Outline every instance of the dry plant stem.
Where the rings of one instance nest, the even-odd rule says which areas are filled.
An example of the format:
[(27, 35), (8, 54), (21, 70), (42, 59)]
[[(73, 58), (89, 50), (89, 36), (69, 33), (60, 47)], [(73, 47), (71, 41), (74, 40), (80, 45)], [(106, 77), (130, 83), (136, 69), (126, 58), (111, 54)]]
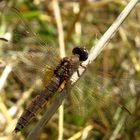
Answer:
[(0, 78), (0, 92), (2, 88), (3, 88), (7, 78), (8, 78), (8, 76), (12, 70), (12, 66), (10, 65), (6, 65), (6, 66)]
[(116, 140), (119, 133), (123, 126), (124, 126), (125, 120), (126, 119), (125, 116), (122, 116), (120, 119), (120, 120), (117, 125), (112, 135), (109, 140)]
[(94, 48), (93, 46), (90, 52), (89, 59), (85, 62), (83, 63), (88, 64), (88, 61), (92, 62), (97, 57), (104, 47), (110, 40), (113, 34), (117, 32), (119, 27), (123, 22), (129, 14), (131, 11), (139, 1), (140, 0), (131, 0), (125, 8), (121, 13), (110, 27), (105, 33), (102, 37), (98, 42)]
[[(60, 50), (60, 54), (61, 58), (65, 57), (65, 48), (64, 37), (63, 26), (61, 16), (59, 5), (58, 0), (54, 0), (52, 1), (53, 5), (53, 8), (56, 21), (58, 33), (58, 37)], [(62, 104), (59, 108), (59, 129), (58, 133), (59, 132), (58, 136), (58, 140), (63, 140), (63, 128), (64, 112), (64, 104)]]
[[(12, 70), (12, 66), (9, 64), (7, 65), (6, 66), (0, 78), (0, 92), (4, 86), (9, 75)], [(12, 123), (12, 120), (9, 114), (8, 109), (3, 102), (3, 100), (1, 98), (0, 96), (0, 107), (1, 113), (2, 111), (9, 125), (10, 123), (11, 121)]]
[[(73, 137), (68, 138), (68, 140), (73, 140), (80, 139), (80, 137), (84, 134), (82, 133), (87, 133), (93, 129), (95, 127), (93, 125), (89, 125), (87, 126), (83, 129), (72, 136)], [(83, 139), (84, 139), (84, 138), (83, 137)]]
[[(118, 30), (118, 29), (123, 22), (127, 17), (131, 11), (139, 1), (140, 0), (131, 0), (120, 14), (110, 27), (104, 34), (101, 38), (97, 43), (96, 45), (91, 48), (88, 59), (86, 60), (88, 61), (83, 62), (82, 65), (86, 67), (88, 64), (92, 63), (100, 53), (104, 47), (108, 44), (112, 37)], [(84, 70), (81, 66), (79, 70), (81, 74), (85, 71), (85, 68)], [(73, 77), (73, 79), (78, 79), (78, 77), (75, 73)], [(72, 82), (75, 83), (75, 81)]]
[(80, 9), (78, 13), (76, 13), (76, 15), (74, 17), (70, 27), (69, 28), (67, 32), (67, 35), (65, 41), (68, 42), (71, 38), (72, 34), (74, 30), (75, 25), (79, 20), (82, 12), (86, 6), (86, 0), (81, 0), (80, 3)]
[[(114, 33), (118, 30), (119, 27), (126, 18), (131, 11), (139, 1), (140, 0), (131, 0), (115, 21), (105, 33), (98, 42), (95, 46), (96, 47), (92, 47), (91, 52), (90, 50), (89, 59), (82, 65), (86, 66), (94, 60), (99, 54), (105, 46), (109, 41)], [(67, 84), (66, 87), (56, 98), (52, 104), (43, 116), (42, 118), (37, 124), (34, 128), (29, 134), (27, 138), (27, 140), (31, 140), (33, 139), (35, 140), (37, 135), (38, 135), (41, 130), (49, 120), (56, 111), (61, 104), (64, 98), (66, 98), (67, 94), (71, 92), (66, 92), (66, 88), (67, 90), (68, 88)], [(75, 83), (79, 78), (78, 76), (76, 80)], [(85, 70), (85, 69), (81, 72), (83, 73)]]
[(8, 109), (5, 105), (1, 97), (0, 98), (0, 112), (2, 112), (2, 113), (5, 118), (7, 123), (10, 124), (11, 121), (12, 123), (12, 119), (9, 114)]
[(61, 58), (65, 57), (65, 48), (64, 37), (63, 26), (61, 17), (60, 10), (58, 3), (58, 0), (53, 0), (53, 5), (54, 13), (56, 21), (58, 33), (59, 44), (60, 48), (60, 54)]

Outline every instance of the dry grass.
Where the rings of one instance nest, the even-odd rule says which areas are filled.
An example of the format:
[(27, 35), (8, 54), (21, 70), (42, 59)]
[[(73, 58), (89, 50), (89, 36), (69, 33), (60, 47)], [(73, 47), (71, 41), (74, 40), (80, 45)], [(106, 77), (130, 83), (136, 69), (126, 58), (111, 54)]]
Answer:
[[(140, 67), (139, 63), (140, 57), (139, 53), (140, 43), (139, 26), (140, 16), (140, 6), (138, 4), (125, 21), (107, 46), (95, 61), (91, 63), (86, 72), (76, 84), (72, 91), (73, 96), (69, 97), (65, 101), (64, 123), (63, 130), (63, 139), (75, 140), (78, 139), (108, 139), (112, 140), (117, 139), (134, 139), (138, 140), (140, 136), (139, 129), (139, 113), (140, 103), (139, 99)], [(39, 121), (46, 108), (20, 133), (16, 135), (12, 133), (18, 118), (25, 107), (40, 90), (43, 86), (40, 80), (44, 71), (43, 67), (59, 61), (56, 52), (57, 48), (59, 51), (60, 42), (58, 42), (58, 29), (56, 25), (56, 18), (54, 15), (53, 3), (49, 1), (44, 1), (24, 2), (16, 1), (15, 3), (3, 1), (0, 5), (6, 5), (15, 6), (20, 10), (31, 29), (24, 25), (16, 14), (12, 14), (12, 11), (8, 11), (8, 16), (2, 12), (0, 20), (0, 37), (4, 37), (11, 41), (7, 43), (2, 40), (0, 42), (0, 71), (1, 75), (0, 94), (0, 139), (25, 139), (35, 125), (37, 121)], [(83, 0), (80, 2), (60, 0), (59, 5), (60, 11), (62, 18), (63, 29), (65, 42), (65, 50), (67, 54), (71, 54), (70, 52), (74, 45), (80, 45), (85, 46), (90, 50), (90, 46), (94, 46), (98, 40), (109, 27), (121, 12), (128, 2), (129, 1), (115, 0), (107, 0), (95, 1), (95, 2)], [(39, 135), (39, 139), (58, 139), (58, 119), (59, 117), (57, 111)], [(43, 47), (44, 43), (45, 42), (39, 43), (40, 39), (55, 47)], [(32, 52), (36, 55), (37, 59), (27, 56)], [(121, 107), (123, 104), (131, 113), (131, 115)], [(34, 32), (38, 33), (38, 37), (34, 36)], [(20, 53), (14, 53), (17, 49)]]

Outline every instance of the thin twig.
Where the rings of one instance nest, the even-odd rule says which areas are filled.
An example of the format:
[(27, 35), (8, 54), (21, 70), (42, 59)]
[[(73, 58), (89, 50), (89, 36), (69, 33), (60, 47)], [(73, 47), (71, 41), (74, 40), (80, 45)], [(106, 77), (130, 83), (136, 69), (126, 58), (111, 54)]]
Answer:
[[(86, 66), (90, 63), (96, 58), (105, 46), (110, 40), (112, 36), (117, 31), (119, 27), (123, 22), (131, 11), (139, 1), (140, 0), (131, 0), (115, 21), (105, 33), (95, 46), (94, 48), (93, 46), (90, 52), (89, 57), (87, 61), (82, 64)], [(61, 104), (63, 100), (70, 92), (67, 93), (66, 90), (68, 89), (67, 85), (66, 87), (61, 93), (58, 97), (57, 96), (53, 103), (46, 112), (43, 116), (42, 118), (37, 124), (34, 128), (29, 134), (27, 138), (27, 140), (36, 139), (37, 137), (37, 136), (41, 130), (49, 120), (56, 111)], [(84, 69), (82, 71), (82, 73), (86, 70)], [(77, 81), (79, 77), (77, 77), (76, 81)], [(81, 70), (82, 68), (78, 69)]]
[(80, 137), (84, 134), (82, 133), (87, 133), (93, 129), (95, 127), (93, 125), (89, 125), (87, 126), (83, 129), (78, 132), (71, 137), (67, 139), (69, 140), (73, 140), (80, 139)]
[[(60, 50), (60, 54), (61, 58), (65, 57), (65, 49), (64, 36), (63, 27), (61, 15), (59, 6), (58, 1), (59, 0), (54, 0), (52, 1), (53, 5), (53, 8), (56, 21), (58, 33), (59, 45), (60, 49), (58, 50)], [(62, 104), (59, 108), (59, 129), (58, 140), (63, 140), (63, 130), (64, 114), (64, 104)]]
[(113, 140), (117, 139), (117, 137), (120, 131), (124, 125), (126, 117), (124, 116), (122, 116), (119, 121), (112, 135), (109, 140)]
[(54, 13), (56, 21), (58, 31), (58, 35), (60, 50), (60, 55), (62, 58), (65, 57), (65, 48), (64, 37), (63, 26), (61, 16), (59, 7), (58, 2), (57, 0), (53, 0), (53, 5)]
[(70, 26), (67, 32), (67, 35), (65, 40), (66, 42), (70, 40), (73, 32), (74, 30), (75, 24), (79, 21), (81, 14), (86, 6), (87, 1), (85, 0), (81, 0), (80, 3), (80, 7), (78, 13), (76, 13)]
[(5, 105), (3, 100), (2, 99), (0, 95), (0, 112), (2, 112), (2, 113), (5, 118), (7, 123), (10, 124), (8, 123), (12, 122), (12, 119), (10, 115), (9, 114), (7, 106)]
[(6, 65), (6, 66), (0, 78), (0, 92), (2, 88), (3, 88), (7, 78), (8, 78), (8, 76), (12, 70), (12, 66), (10, 65)]
[[(101, 38), (97, 43), (96, 45), (91, 48), (89, 55), (88, 60), (82, 63), (82, 65), (86, 67), (89, 64), (93, 62), (103, 49), (109, 42), (114, 34), (118, 31), (118, 29), (120, 26), (124, 21), (135, 6), (139, 1), (140, 0), (131, 0), (120, 14), (110, 27), (104, 34)], [(78, 70), (82, 73), (81, 74), (86, 70), (80, 67), (80, 70)], [(78, 77), (75, 73), (74, 76), (75, 77), (77, 77), (74, 79), (78, 79)]]
[(110, 27), (101, 38), (95, 46), (94, 48), (93, 46), (90, 52), (89, 59), (85, 62), (83, 63), (86, 64), (90, 63), (96, 59), (96, 58), (100, 53), (105, 46), (106, 45), (108, 44), (112, 37), (118, 30), (118, 29), (120, 26), (122, 24), (129, 14), (133, 9), (135, 6), (139, 1), (140, 0), (131, 0), (127, 5), (125, 8), (120, 14)]

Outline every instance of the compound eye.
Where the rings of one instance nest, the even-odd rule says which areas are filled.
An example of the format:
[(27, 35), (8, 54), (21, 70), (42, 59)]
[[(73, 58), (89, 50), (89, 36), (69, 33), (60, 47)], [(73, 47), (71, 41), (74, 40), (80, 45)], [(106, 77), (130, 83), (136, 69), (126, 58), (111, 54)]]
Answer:
[(72, 52), (74, 55), (77, 54), (80, 56), (80, 61), (84, 61), (87, 60), (88, 56), (88, 52), (86, 48), (84, 47), (74, 47), (72, 51)]

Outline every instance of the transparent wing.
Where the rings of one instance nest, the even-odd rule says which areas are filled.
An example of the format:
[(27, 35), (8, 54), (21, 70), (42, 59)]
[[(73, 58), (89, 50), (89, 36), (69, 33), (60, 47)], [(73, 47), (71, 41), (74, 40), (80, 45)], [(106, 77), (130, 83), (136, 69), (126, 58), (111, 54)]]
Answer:
[[(2, 38), (1, 40), (6, 37), (6, 41), (2, 41), (5, 43), (2, 43), (1, 47), (2, 51), (1, 56), (6, 60), (14, 65), (14, 72), (25, 80), (27, 76), (28, 77), (26, 81), (26, 82), (29, 81), (34, 78), (37, 73), (42, 76), (47, 70), (52, 71), (56, 65), (57, 65), (60, 60), (57, 49), (56, 47), (52, 47), (46, 44), (46, 42), (41, 40), (41, 39), (40, 35), (35, 33), (34, 30), (36, 31), (38, 30), (37, 26), (39, 25), (39, 20), (35, 19), (33, 19), (30, 21), (25, 20), (24, 15), (24, 13), (19, 12), (16, 8), (5, 7), (1, 9), (1, 29), (3, 32)], [(32, 73), (32, 77), (29, 77), (30, 73)], [(46, 35), (46, 41), (47, 39), (47, 33)], [(48, 76), (50, 75), (48, 72)]]
[[(72, 94), (70, 100), (72, 97), (72, 102), (67, 102), (67, 106), (69, 103), (70, 107), (66, 107), (67, 113), (70, 112), (76, 114), (80, 114), (82, 118), (92, 118), (95, 120), (102, 121), (105, 126), (109, 126), (110, 121), (114, 119), (113, 116), (115, 117), (115, 114), (119, 111), (123, 113), (125, 112), (128, 114), (133, 113), (135, 107), (135, 103), (138, 95), (140, 91), (140, 86), (139, 88), (140, 81), (136, 80), (133, 80), (135, 79), (131, 77), (119, 78), (114, 78), (106, 74), (105, 73), (103, 78), (101, 75), (101, 73), (96, 75), (88, 71), (86, 71), (85, 75), (78, 82), (75, 88), (73, 88), (71, 92)], [(72, 105), (70, 104), (74, 102), (74, 104), (71, 111), (71, 109), (70, 109)]]

